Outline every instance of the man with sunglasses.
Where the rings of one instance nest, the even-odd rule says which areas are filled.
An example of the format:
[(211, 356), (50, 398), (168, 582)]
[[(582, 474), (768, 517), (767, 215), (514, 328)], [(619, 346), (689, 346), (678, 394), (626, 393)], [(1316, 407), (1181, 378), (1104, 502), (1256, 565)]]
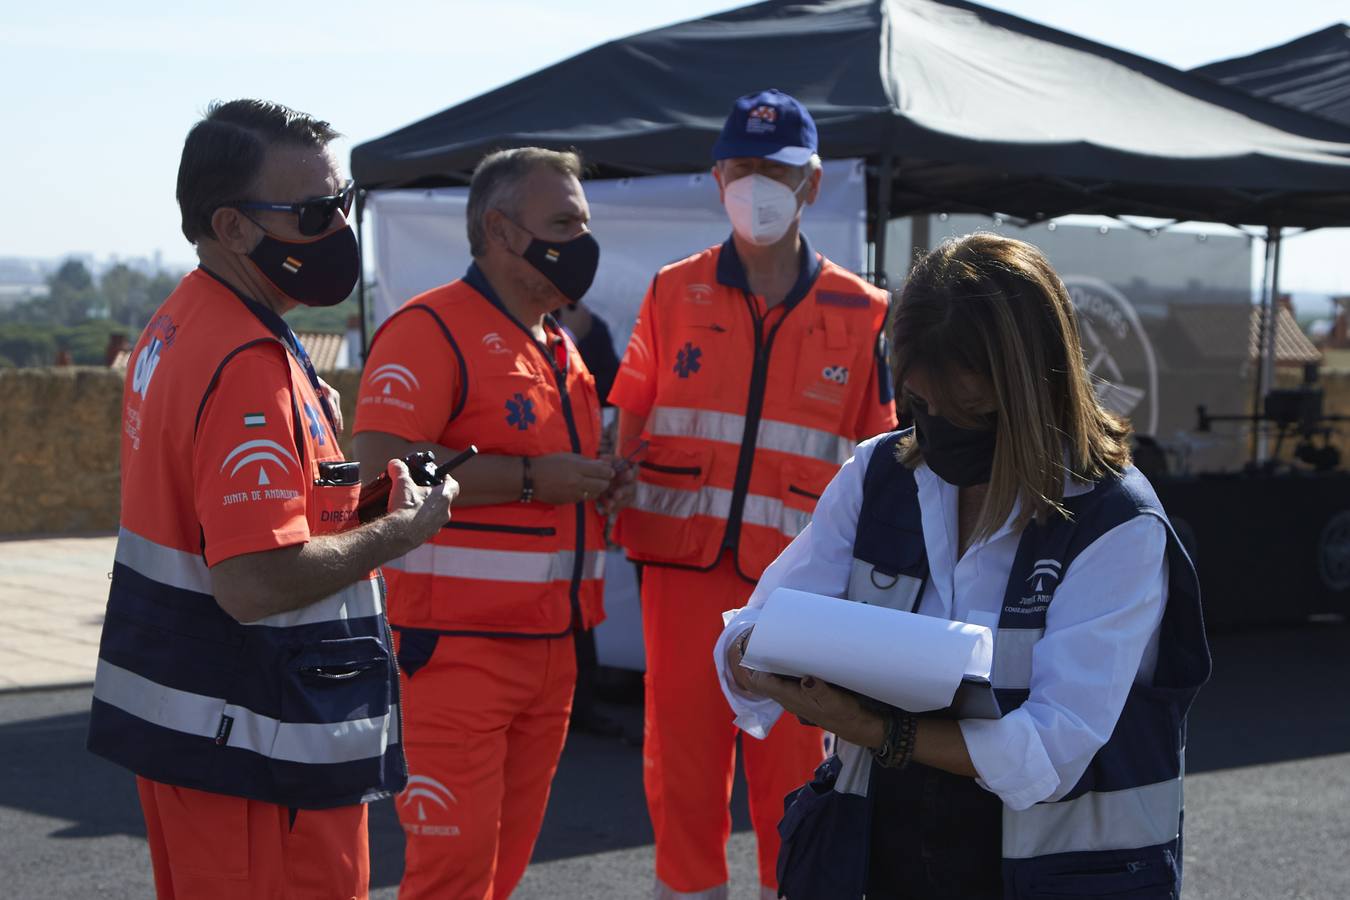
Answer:
[(463, 487), (455, 519), (429, 542), (386, 568), (405, 690), (410, 787), (396, 802), (407, 840), (401, 899), (508, 897), (528, 865), (567, 730), (576, 671), (573, 631), (592, 627), (603, 618), (604, 509), (629, 478), (600, 452), (600, 406), (594, 382), (575, 345), (552, 317), (564, 304), (581, 300), (595, 276), (599, 256), (575, 154), (521, 147), (488, 155), (473, 172), (466, 217), (473, 262), (462, 279), (410, 299), (384, 324), (374, 338), (358, 401), (354, 449), (363, 466), (413, 450), (452, 453), (472, 442), (481, 452), (456, 473)]
[(327, 144), (336, 136), (328, 124), (275, 103), (242, 100), (212, 105), (185, 141), (176, 185), (184, 233), (201, 260), (156, 313), (134, 350), (124, 393), (121, 526), (93, 694), (89, 749), (136, 773), (159, 897), (366, 897), (369, 888), (365, 802), (401, 790), (406, 781), (392, 644), (376, 567), (422, 543), (445, 524), (457, 484), (417, 488), (400, 461), (387, 465), (396, 482), (386, 516), (357, 528), (358, 466), (341, 458), (337, 405), (281, 315), (299, 305), (333, 305), (348, 296), (359, 273), (355, 239), (345, 219), (352, 193), (341, 185)]

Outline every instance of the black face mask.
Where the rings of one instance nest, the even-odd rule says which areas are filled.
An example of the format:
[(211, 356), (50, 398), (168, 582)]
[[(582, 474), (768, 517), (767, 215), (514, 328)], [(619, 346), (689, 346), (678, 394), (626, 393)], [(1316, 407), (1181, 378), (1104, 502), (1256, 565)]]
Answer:
[(303, 305), (319, 307), (333, 306), (345, 300), (351, 293), (360, 275), (360, 261), (357, 242), (352, 228), (347, 226), (308, 241), (283, 240), (265, 232), (261, 240), (247, 256), (265, 277), (287, 297)]
[(580, 301), (592, 284), (598, 267), (600, 251), (599, 244), (590, 232), (586, 232), (567, 242), (547, 242), (533, 236), (522, 257), (549, 280), (563, 296), (573, 303)]
[(935, 474), (948, 483), (960, 487), (969, 487), (990, 482), (996, 442), (996, 430), (992, 427), (985, 429), (971, 429), (959, 427), (943, 417), (930, 414), (917, 403), (911, 403), (916, 428), (915, 437), (924, 461)]

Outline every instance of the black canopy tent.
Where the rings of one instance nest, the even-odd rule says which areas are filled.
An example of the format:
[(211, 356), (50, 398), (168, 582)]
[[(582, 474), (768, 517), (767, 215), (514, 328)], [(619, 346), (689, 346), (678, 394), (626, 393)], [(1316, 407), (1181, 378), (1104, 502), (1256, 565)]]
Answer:
[[(807, 104), (819, 125), (822, 157), (867, 159), (869, 223), (876, 261), (885, 261), (885, 224), (892, 216), (934, 212), (1001, 213), (1032, 222), (1073, 213), (1140, 216), (1266, 226), (1268, 233), (1264, 322), (1272, 321), (1281, 228), (1350, 225), (1350, 129), (1141, 57), (959, 0), (772, 0), (610, 42), (358, 147), (352, 153), (352, 175), (363, 189), (464, 185), (481, 156), (495, 149), (532, 145), (579, 149), (598, 178), (706, 171), (713, 143), (734, 96), (773, 86), (789, 92)], [(1273, 607), (1261, 601), (1290, 585), (1253, 583), (1245, 571), (1213, 596), (1252, 591), (1254, 602), (1229, 618), (1269, 616)], [(1254, 513), (1246, 505), (1201, 534), (1219, 549)], [(1260, 506), (1292, 536), (1280, 484)], [(1313, 495), (1337, 503), (1350, 491), (1349, 476), (1334, 486), (1308, 482)], [(1204, 511), (1215, 499), (1204, 492), (1175, 499), (1179, 509)]]
[(1280, 228), (1350, 224), (1350, 130), (1142, 57), (960, 0), (772, 0), (612, 41), (353, 149), (352, 174), (363, 189), (464, 184), (480, 158), (494, 149), (531, 145), (578, 149), (599, 178), (706, 170), (712, 146), (733, 97), (773, 85), (807, 103), (818, 122), (823, 157), (868, 159), (869, 223), (877, 269), (884, 269), (886, 229), (875, 227), (893, 216), (931, 212), (997, 212), (1032, 222), (1076, 212), (1264, 225), (1270, 232), (1265, 303), (1274, 305)]
[(1190, 71), (1242, 91), (1350, 127), (1350, 24), (1340, 23), (1249, 55), (1213, 62)]
[(1095, 213), (1285, 226), (1350, 225), (1350, 131), (1150, 60), (959, 0), (771, 0), (751, 6), (613, 41), (353, 149), (353, 177), (365, 188), (462, 184), (484, 152), (514, 146), (576, 147), (600, 177), (706, 170), (712, 144), (734, 96), (775, 85), (807, 103), (819, 125), (823, 157), (864, 157), (874, 165), (872, 217), (931, 211), (1001, 212), (1032, 221), (1070, 213)]

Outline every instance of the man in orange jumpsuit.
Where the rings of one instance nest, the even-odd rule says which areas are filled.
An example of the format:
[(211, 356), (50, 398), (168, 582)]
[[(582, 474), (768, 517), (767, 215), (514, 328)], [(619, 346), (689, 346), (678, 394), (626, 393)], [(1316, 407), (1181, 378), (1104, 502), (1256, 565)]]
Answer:
[(466, 221), (474, 261), (464, 278), (409, 300), (377, 333), (366, 365), (357, 411), (355, 450), (363, 465), (423, 448), (448, 455), (473, 442), (481, 453), (455, 473), (463, 487), (454, 521), (424, 546), (386, 567), (405, 686), (409, 787), (396, 803), (407, 839), (401, 898), (506, 898), (518, 882), (530, 858), (565, 737), (575, 677), (574, 629), (591, 628), (603, 618), (604, 505), (615, 500), (615, 465), (598, 457), (600, 406), (591, 374), (551, 313), (586, 293), (599, 263), (576, 155), (531, 148), (492, 153), (478, 165), (470, 187)]
[[(798, 101), (776, 90), (739, 98), (714, 149), (716, 179), (734, 231), (726, 242), (662, 269), (652, 281), (609, 400), (620, 409), (620, 447), (641, 434), (651, 442), (640, 468), (635, 500), (619, 517), (615, 538), (643, 568), (642, 599), (647, 662), (645, 784), (655, 836), (658, 898), (718, 898), (727, 896), (726, 842), (730, 832), (729, 804), (737, 732), (710, 659), (725, 610), (742, 606), (764, 568), (808, 522), (817, 497), (859, 440), (896, 426), (881, 332), (887, 309), (886, 294), (814, 252), (798, 228), (801, 211), (818, 196), (821, 175), (814, 122)], [(823, 756), (820, 730), (793, 721), (781, 723), (766, 740), (742, 742), (763, 896), (776, 896), (777, 826), (784, 796), (807, 780)]]
[(352, 191), (343, 187), (327, 145), (336, 135), (326, 123), (270, 102), (242, 100), (213, 105), (187, 136), (177, 178), (182, 227), (201, 261), (158, 310), (133, 351), (124, 394), (121, 525), (98, 661), (89, 729), (89, 749), (137, 774), (158, 898), (365, 898), (369, 868), (365, 802), (403, 789), (405, 778), (393, 653), (376, 566), (418, 545), (446, 523), (454, 481), (431, 491), (414, 487), (401, 463), (389, 465), (398, 482), (387, 516), (356, 528), (357, 465), (341, 461), (337, 397), (324, 385), (281, 315), (299, 305), (331, 306), (349, 296), (359, 271), (356, 240), (345, 219)]

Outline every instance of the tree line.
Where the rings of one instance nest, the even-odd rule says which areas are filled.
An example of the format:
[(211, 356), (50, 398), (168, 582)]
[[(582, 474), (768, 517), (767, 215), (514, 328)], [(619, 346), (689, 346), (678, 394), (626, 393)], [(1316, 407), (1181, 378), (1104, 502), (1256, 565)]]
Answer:
[[(122, 264), (113, 265), (97, 280), (82, 261), (67, 259), (46, 280), (49, 292), (0, 311), (0, 367), (26, 367), (54, 365), (60, 355), (76, 365), (106, 365), (110, 340), (116, 335), (125, 336), (128, 346), (134, 345), (145, 325), (181, 280), (183, 272), (159, 272), (151, 276)], [(298, 309), (286, 319), (298, 331), (343, 332), (348, 317), (356, 313), (356, 303), (349, 301), (327, 309)]]
[(104, 365), (111, 335), (121, 334), (133, 342), (152, 314), (177, 285), (182, 273), (145, 274), (122, 264), (112, 266), (97, 281), (83, 262), (67, 259), (46, 280), (49, 294), (24, 301), (0, 312), (0, 366), (40, 366), (53, 364), (63, 350), (73, 364)]

